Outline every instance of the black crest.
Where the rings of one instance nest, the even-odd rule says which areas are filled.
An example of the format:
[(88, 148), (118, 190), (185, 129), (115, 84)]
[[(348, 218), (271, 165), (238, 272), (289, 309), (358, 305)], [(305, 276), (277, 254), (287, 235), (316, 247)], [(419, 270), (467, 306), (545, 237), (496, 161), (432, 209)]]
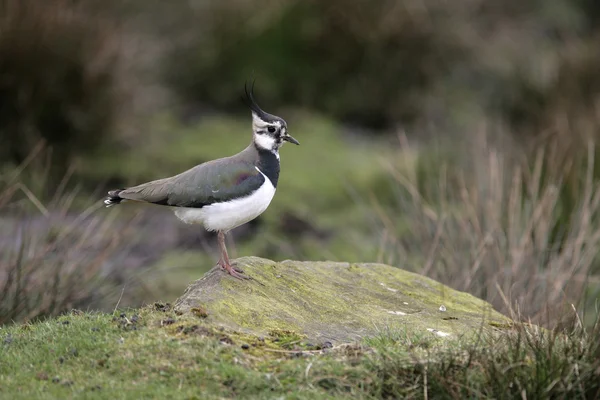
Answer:
[(247, 106), (263, 121), (272, 121), (278, 119), (278, 118), (274, 116), (263, 111), (258, 105), (255, 99), (253, 94), (254, 90), (255, 80), (253, 80), (249, 89), (248, 86), (248, 82), (245, 83), (245, 95), (242, 99)]

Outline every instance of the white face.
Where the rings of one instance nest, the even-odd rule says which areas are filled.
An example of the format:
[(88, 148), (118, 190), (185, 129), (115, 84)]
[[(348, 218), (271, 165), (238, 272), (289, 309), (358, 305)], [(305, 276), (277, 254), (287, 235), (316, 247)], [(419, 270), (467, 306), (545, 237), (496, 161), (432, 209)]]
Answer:
[(283, 145), (284, 139), (287, 135), (287, 126), (283, 120), (265, 121), (261, 119), (254, 113), (252, 114), (253, 120), (253, 132), (254, 142), (258, 148), (270, 151), (277, 153), (280, 147)]

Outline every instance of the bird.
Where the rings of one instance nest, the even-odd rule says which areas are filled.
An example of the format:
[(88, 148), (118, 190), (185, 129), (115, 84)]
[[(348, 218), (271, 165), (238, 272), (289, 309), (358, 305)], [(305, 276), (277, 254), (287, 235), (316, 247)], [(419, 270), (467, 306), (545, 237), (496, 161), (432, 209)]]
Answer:
[(233, 267), (228, 255), (224, 237), (229, 231), (254, 219), (263, 213), (268, 207), (275, 194), (280, 172), (280, 158), (279, 151), (285, 142), (300, 145), (298, 141), (289, 134), (286, 121), (280, 117), (267, 113), (260, 108), (254, 98), (254, 82), (250, 88), (245, 84), (243, 99), (250, 109), (252, 118), (252, 139), (250, 144), (242, 151), (232, 156), (217, 159), (200, 164), (177, 175), (144, 183), (136, 186), (109, 191), (104, 203), (108, 208), (124, 202), (132, 202), (147, 203), (169, 207), (178, 219), (185, 223), (202, 225), (208, 231), (217, 232), (220, 257), (217, 264), (230, 275), (239, 279), (250, 279), (241, 269)]

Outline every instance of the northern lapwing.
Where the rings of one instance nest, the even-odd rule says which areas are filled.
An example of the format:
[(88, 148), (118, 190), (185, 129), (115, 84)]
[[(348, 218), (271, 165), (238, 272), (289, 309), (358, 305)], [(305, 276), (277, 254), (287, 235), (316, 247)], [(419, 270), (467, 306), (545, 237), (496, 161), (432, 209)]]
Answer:
[(104, 203), (109, 207), (125, 201), (148, 203), (170, 207), (181, 221), (190, 224), (202, 224), (207, 231), (217, 231), (220, 250), (218, 265), (232, 276), (241, 279), (248, 279), (241, 270), (232, 268), (225, 244), (225, 235), (231, 230), (256, 218), (267, 209), (276, 191), (280, 169), (280, 161), (279, 150), (285, 141), (298, 145), (298, 141), (289, 135), (286, 122), (281, 118), (263, 111), (256, 102), (253, 95), (253, 87), (249, 89), (245, 86), (245, 99), (252, 113), (252, 127), (253, 135), (251, 144), (241, 152), (232, 156), (203, 163), (175, 176), (157, 180), (128, 188), (109, 191)]

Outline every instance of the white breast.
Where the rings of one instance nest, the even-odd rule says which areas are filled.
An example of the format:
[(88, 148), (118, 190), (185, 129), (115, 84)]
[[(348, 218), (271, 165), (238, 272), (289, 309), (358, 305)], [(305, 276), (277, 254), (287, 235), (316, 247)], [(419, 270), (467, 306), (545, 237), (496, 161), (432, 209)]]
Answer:
[(206, 229), (210, 231), (221, 231), (226, 232), (232, 229), (250, 221), (257, 217), (265, 211), (270, 203), (275, 193), (275, 188), (267, 177), (257, 168), (257, 169), (265, 178), (263, 185), (258, 189), (248, 196), (221, 203), (217, 203), (199, 208), (187, 208), (183, 207), (175, 208), (174, 211), (177, 217), (184, 222), (190, 224), (203, 224)]

